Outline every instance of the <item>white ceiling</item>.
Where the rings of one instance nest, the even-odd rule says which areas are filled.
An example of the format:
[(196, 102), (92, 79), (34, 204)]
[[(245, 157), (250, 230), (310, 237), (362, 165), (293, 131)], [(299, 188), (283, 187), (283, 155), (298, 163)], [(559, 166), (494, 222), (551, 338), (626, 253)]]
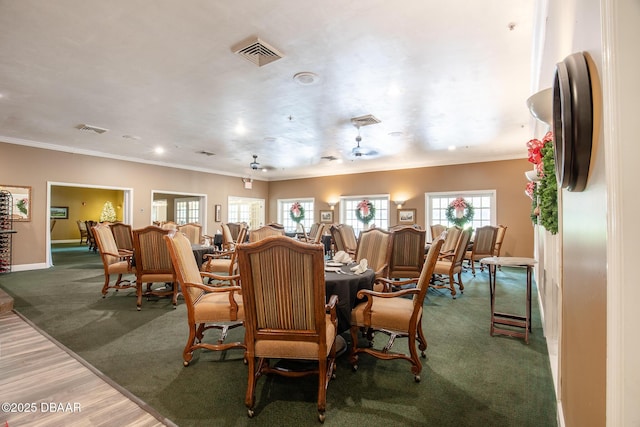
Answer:
[[(238, 0), (228, 1), (200, 0), (0, 0), (0, 141), (269, 180), (460, 163), (525, 157), (532, 119), (524, 103), (531, 93), (532, 32), (534, 0), (450, 0), (444, 3), (426, 0), (324, 0), (316, 2)], [(283, 53), (284, 58), (261, 67), (234, 54), (231, 47), (255, 35)], [(378, 150), (378, 157), (351, 157), (357, 131), (350, 118), (372, 113), (381, 123), (360, 128), (363, 147)], [(313, 72), (320, 78), (315, 85), (300, 85), (292, 77), (299, 72)], [(82, 123), (108, 129), (102, 134), (75, 128)], [(267, 173), (249, 169), (254, 153)], [(153, 152), (158, 145), (166, 149), (162, 155)], [(209, 157), (197, 151), (216, 153)]]

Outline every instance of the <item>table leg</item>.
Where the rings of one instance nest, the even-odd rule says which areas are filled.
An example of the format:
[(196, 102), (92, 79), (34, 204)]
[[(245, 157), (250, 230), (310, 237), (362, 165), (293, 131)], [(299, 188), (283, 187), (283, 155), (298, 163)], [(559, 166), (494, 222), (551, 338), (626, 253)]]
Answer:
[(495, 311), (495, 296), (496, 274), (496, 266), (492, 264), (489, 264), (488, 267), (490, 294), (491, 315), (490, 322), (490, 336), (494, 335)]

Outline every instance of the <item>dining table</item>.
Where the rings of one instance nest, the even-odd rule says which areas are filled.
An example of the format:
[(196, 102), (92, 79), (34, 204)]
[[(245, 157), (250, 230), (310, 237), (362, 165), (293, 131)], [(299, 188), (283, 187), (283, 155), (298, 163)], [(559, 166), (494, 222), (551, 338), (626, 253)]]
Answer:
[(204, 255), (214, 253), (219, 249), (214, 245), (210, 245), (192, 244), (191, 246), (195, 258), (199, 268), (201, 268), (204, 261)]
[(330, 261), (325, 268), (325, 281), (327, 302), (334, 293), (338, 298), (337, 308), (338, 328), (338, 335), (350, 329), (351, 311), (358, 303), (364, 301), (363, 299), (358, 299), (357, 294), (359, 290), (364, 289), (372, 290), (374, 285), (375, 277), (374, 271), (370, 268), (360, 274), (356, 274), (350, 269), (356, 266), (355, 262), (352, 264), (332, 265)]

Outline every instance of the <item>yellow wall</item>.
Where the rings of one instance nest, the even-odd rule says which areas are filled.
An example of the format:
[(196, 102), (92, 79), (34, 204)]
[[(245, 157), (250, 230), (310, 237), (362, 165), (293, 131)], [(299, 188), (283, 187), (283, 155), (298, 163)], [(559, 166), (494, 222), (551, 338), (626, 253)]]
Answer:
[(110, 201), (116, 213), (117, 220), (123, 220), (123, 212), (124, 192), (120, 190), (109, 190), (94, 188), (84, 188), (61, 186), (51, 186), (51, 206), (61, 206), (68, 207), (69, 219), (57, 219), (52, 231), (51, 232), (51, 241), (62, 240), (80, 239), (80, 233), (77, 224), (78, 220), (83, 221), (90, 220), (99, 221), (102, 210), (106, 201)]

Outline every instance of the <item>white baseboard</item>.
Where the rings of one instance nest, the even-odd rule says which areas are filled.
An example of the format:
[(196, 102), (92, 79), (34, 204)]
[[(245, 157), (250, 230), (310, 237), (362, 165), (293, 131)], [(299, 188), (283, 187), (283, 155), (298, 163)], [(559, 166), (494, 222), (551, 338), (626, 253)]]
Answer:
[(44, 269), (50, 268), (49, 267), (46, 263), (38, 263), (36, 264), (28, 264), (16, 265), (12, 265), (11, 270), (12, 272), (25, 271)]
[[(79, 239), (75, 238), (77, 239), (57, 240), (52, 240), (51, 242), (52, 244), (67, 243), (76, 243), (80, 244), (79, 241)], [(85, 244), (84, 242), (83, 244)]]

